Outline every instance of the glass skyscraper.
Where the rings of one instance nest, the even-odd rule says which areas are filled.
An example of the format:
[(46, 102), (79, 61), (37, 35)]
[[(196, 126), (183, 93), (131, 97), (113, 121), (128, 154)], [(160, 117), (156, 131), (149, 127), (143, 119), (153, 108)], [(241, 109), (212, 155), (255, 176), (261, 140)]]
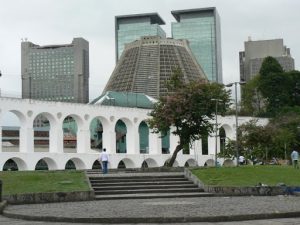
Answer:
[(222, 83), (222, 73), (221, 50), (221, 42), (220, 21), (219, 16), (215, 7), (207, 8), (173, 11), (171, 12), (177, 21), (177, 22), (172, 23), (172, 37), (175, 39), (187, 39), (189, 43), (191, 49), (198, 62), (203, 69), (208, 79), (209, 80), (215, 82)]
[(126, 43), (130, 43), (133, 41), (138, 40), (143, 36), (159, 36), (165, 39), (166, 35), (164, 30), (159, 26), (165, 24), (165, 23), (157, 13), (149, 13), (145, 14), (137, 14), (121, 16), (115, 16), (115, 38), (116, 38), (115, 42), (116, 48), (115, 46), (116, 52), (116, 61), (117, 63), (124, 49)]
[(27, 41), (21, 43), (21, 54), (22, 92), (22, 98), (36, 99), (48, 101), (57, 101), (83, 103), (87, 103), (89, 100), (89, 43), (82, 38), (74, 38), (71, 44), (39, 46)]

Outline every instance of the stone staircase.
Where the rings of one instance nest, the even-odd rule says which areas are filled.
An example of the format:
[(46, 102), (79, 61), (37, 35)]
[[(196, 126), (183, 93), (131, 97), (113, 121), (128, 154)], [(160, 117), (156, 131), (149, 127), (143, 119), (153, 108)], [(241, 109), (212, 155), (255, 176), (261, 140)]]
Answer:
[(209, 193), (206, 193), (200, 188), (187, 179), (182, 172), (171, 172), (149, 173), (116, 173), (104, 175), (94, 171), (87, 171), (90, 183), (95, 192), (95, 199), (98, 200), (127, 199), (135, 199), (158, 198), (200, 197), (213, 195)]

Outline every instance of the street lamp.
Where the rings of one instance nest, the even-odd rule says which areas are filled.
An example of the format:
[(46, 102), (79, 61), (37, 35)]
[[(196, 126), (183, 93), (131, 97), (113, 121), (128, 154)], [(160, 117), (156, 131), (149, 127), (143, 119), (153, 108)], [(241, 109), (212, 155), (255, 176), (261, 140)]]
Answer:
[(237, 99), (237, 84), (243, 85), (247, 83), (243, 81), (240, 82), (233, 82), (226, 85), (224, 86), (228, 87), (232, 87), (234, 84), (235, 88), (235, 109), (236, 113), (235, 111), (236, 127), (236, 141), (235, 146), (236, 156), (236, 160), (237, 166), (239, 165), (239, 161), (238, 161), (239, 156), (238, 149), (238, 108), (237, 104), (238, 106)]
[[(1, 69), (0, 71), (0, 78), (2, 76)], [(0, 98), (1, 96), (1, 87), (0, 89)]]
[(217, 146), (218, 136), (218, 122), (217, 118), (218, 108), (218, 103), (220, 103), (223, 101), (220, 99), (211, 99), (211, 101), (215, 101), (215, 167), (219, 166), (218, 165), (217, 160), (217, 152), (218, 144)]

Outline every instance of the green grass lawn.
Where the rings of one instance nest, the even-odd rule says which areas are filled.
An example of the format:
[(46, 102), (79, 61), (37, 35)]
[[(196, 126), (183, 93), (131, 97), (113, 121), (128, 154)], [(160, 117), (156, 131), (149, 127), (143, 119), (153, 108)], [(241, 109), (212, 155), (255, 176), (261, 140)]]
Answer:
[(300, 186), (300, 170), (294, 168), (290, 166), (261, 166), (248, 166), (232, 167), (210, 168), (204, 168), (196, 169), (192, 170), (193, 174), (197, 176), (203, 183), (207, 185), (222, 186), (256, 186), (259, 182), (271, 186), (276, 185), (279, 183), (283, 183), (287, 185), (294, 186)]
[(50, 192), (59, 192), (82, 191), (88, 191), (89, 187), (86, 181), (84, 172), (80, 171), (7, 171), (3, 172), (0, 172), (0, 180), (2, 180), (3, 186), (3, 195), (16, 194), (27, 193)]

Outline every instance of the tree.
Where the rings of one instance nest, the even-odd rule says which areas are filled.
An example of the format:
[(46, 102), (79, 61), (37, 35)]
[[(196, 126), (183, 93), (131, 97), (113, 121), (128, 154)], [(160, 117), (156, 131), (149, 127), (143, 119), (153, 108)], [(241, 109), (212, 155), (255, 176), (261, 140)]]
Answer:
[(160, 98), (160, 99), (155, 105), (153, 111), (149, 114), (152, 118), (148, 120), (149, 126), (153, 131), (155, 133), (160, 133), (164, 135), (168, 132), (171, 126), (174, 126), (173, 134), (179, 136), (179, 141), (169, 162), (168, 166), (172, 166), (176, 158), (178, 152), (184, 148), (189, 147), (191, 143), (212, 132), (214, 125), (213, 121), (215, 112), (215, 102), (210, 99), (220, 99), (223, 103), (218, 106), (218, 113), (224, 113), (229, 106), (230, 102), (230, 91), (226, 91), (223, 85), (215, 83), (206, 83), (202, 81), (193, 81), (187, 84), (184, 81), (181, 69), (175, 69), (168, 86), (168, 95)]
[(223, 158), (228, 158), (226, 159), (234, 158), (236, 154), (235, 143), (237, 142), (234, 140), (230, 140), (232, 139), (227, 138), (223, 151), (223, 152), (218, 153), (218, 157)]
[(257, 125), (257, 120), (253, 120), (239, 127), (239, 130), (241, 134), (240, 143), (241, 148), (244, 155), (250, 155), (259, 158), (268, 160), (272, 157), (281, 158), (286, 158), (286, 155), (290, 153), (291, 149), (295, 147), (298, 148), (300, 147), (300, 128), (299, 130), (300, 122), (300, 106), (298, 109), (294, 107), (292, 112), (290, 108), (286, 112), (282, 112), (275, 117), (270, 119), (269, 123), (265, 126)]
[(259, 74), (260, 74), (262, 78), (264, 78), (268, 76), (273, 73), (282, 73), (283, 71), (283, 69), (279, 63), (276, 59), (270, 56), (269, 56), (264, 59), (260, 69)]
[(265, 100), (262, 95), (260, 91), (258, 89), (260, 79), (260, 75), (259, 74), (255, 76), (249, 81), (241, 88), (242, 96), (242, 102), (241, 100), (242, 106), (242, 111), (247, 115), (255, 116), (263, 114), (265, 111)]
[[(274, 140), (278, 142), (274, 145), (275, 149), (277, 147), (281, 147), (281, 153), (283, 148), (283, 143), (285, 144), (284, 148), (290, 149), (293, 147), (300, 147), (300, 107), (294, 107), (287, 109), (286, 113), (282, 111), (282, 112), (275, 117), (271, 119), (270, 120), (269, 124), (267, 125), (267, 129), (272, 129), (274, 132)], [(282, 144), (277, 144), (280, 143)]]
[(241, 146), (241, 153), (246, 156), (246, 158), (254, 157), (262, 159), (267, 157), (268, 153), (268, 149), (271, 149), (271, 142), (272, 134), (270, 130), (266, 129), (266, 127), (257, 124), (258, 120), (252, 120), (240, 126), (239, 129), (240, 141), (239, 146)]

